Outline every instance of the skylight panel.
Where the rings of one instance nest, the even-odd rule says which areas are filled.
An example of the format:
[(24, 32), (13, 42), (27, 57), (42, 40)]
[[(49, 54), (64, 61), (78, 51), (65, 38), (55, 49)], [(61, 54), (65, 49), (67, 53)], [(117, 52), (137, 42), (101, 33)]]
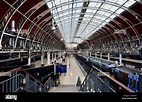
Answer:
[(62, 6), (62, 10), (64, 10), (68, 9), (68, 5), (64, 5), (66, 6)]
[(105, 14), (104, 15), (108, 17), (109, 15), (110, 17), (111, 13), (105, 12)]
[(58, 12), (62, 11), (61, 7), (59, 7), (58, 10)]
[(94, 10), (90, 9), (87, 9), (86, 12), (92, 12)]
[(104, 15), (106, 13), (104, 11), (100, 11), (97, 13)]
[[(68, 2), (68, 0), (57, 0), (59, 1), (62, 3)], [(56, 0), (55, 0), (55, 1), (56, 1)]]
[(108, 4), (103, 4), (101, 8), (108, 9), (112, 6)]
[(111, 2), (115, 2), (119, 0), (105, 0)]
[(96, 13), (97, 10), (93, 10), (92, 13)]
[(129, 7), (135, 3), (137, 1), (131, 0), (127, 0), (129, 1), (125, 3), (124, 6)]
[(100, 7), (101, 5), (102, 4), (98, 2), (96, 6), (96, 7)]
[(117, 3), (121, 5), (124, 4), (127, 0), (117, 0), (116, 4)]
[(111, 11), (115, 11), (119, 8), (116, 6), (111, 6), (110, 9)]
[(52, 8), (52, 2), (48, 2), (47, 4), (50, 9)]
[(121, 9), (121, 8), (117, 10), (116, 13), (120, 14), (121, 13), (125, 10), (123, 9)]
[(115, 15), (111, 15), (110, 18), (112, 19), (116, 17)]
[[(85, 8), (86, 7), (82, 7), (84, 2), (88, 0), (53, 0), (53, 4), (54, 10), (52, 10), (52, 0), (45, 0), (45, 1), (53, 14), (53, 16), (62, 35), (66, 43), (67, 43), (66, 46), (73, 46), (73, 45), (69, 43), (72, 42), (76, 40), (78, 44), (79, 43), (83, 41), (83, 39), (88, 37), (96, 31), (98, 30), (111, 20), (116, 17), (116, 15), (121, 13), (125, 10), (122, 8), (125, 8), (129, 7), (135, 3), (137, 1), (133, 0), (89, 0), (89, 1), (89, 6)], [(82, 38), (82, 39), (78, 39), (74, 38), (74, 36), (78, 36)], [(80, 12), (82, 11), (83, 8), (84, 10), (84, 12)], [(86, 8), (86, 12), (85, 10)], [(116, 5), (118, 6), (115, 6)], [(121, 6), (122, 4), (122, 7)]]
[(75, 7), (80, 7), (84, 4), (82, 2), (80, 3), (81, 2), (77, 3), (77, 6)]
[(91, 2), (90, 1), (89, 6), (95, 7), (97, 3), (95, 2)]
[(106, 22), (109, 22), (110, 20), (111, 19), (106, 19)]

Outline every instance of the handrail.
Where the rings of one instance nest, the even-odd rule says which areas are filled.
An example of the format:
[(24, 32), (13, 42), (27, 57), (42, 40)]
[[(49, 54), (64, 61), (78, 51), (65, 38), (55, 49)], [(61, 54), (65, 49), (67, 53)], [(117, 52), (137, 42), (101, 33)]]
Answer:
[[(17, 68), (10, 70), (9, 71), (0, 73), (0, 77), (3, 76), (7, 75), (15, 71), (22, 71), (27, 74), (33, 79), (37, 81), (39, 83), (44, 87), (45, 87), (45, 86), (47, 82), (47, 80), (45, 84), (42, 83), (28, 72), (29, 71), (24, 70), (22, 67), (18, 67), (20, 68)], [(50, 76), (48, 79), (51, 78), (52, 79)]]
[(52, 79), (50, 76), (45, 83), (42, 85), (45, 86), (48, 82), (49, 80), (53, 80)]
[(111, 77), (105, 73), (94, 67), (92, 68), (91, 69), (87, 75), (86, 76), (84, 80), (81, 85), (83, 85), (87, 79), (90, 74), (91, 73), (96, 70), (98, 72), (106, 77), (111, 81), (112, 81), (117, 84), (117, 85), (121, 87), (121, 89), (125, 90), (125, 91), (133, 93), (134, 91), (130, 89), (120, 82)]
[(0, 77), (3, 76), (4, 76), (12, 72), (16, 71), (21, 70), (21, 67), (17, 68), (10, 70), (9, 71), (0, 73)]
[[(21, 90), (25, 89), (24, 90), (26, 89), (26, 91), (31, 92), (32, 92), (35, 91), (33, 92), (37, 92), (38, 90), (29, 89), (30, 87), (29, 86), (33, 86), (33, 88), (38, 87), (39, 88), (43, 88), (41, 89), (45, 91), (44, 88), (41, 87), (41, 85), (39, 85), (35, 82), (27, 78), (25, 78), (27, 77), (20, 73), (18, 74), (17, 74), (9, 78), (8, 79), (1, 82), (0, 83), (1, 87), (2, 85), (2, 90), (0, 91), (4, 92), (4, 90), (8, 90), (5, 92), (18, 92), (19, 88), (20, 90), (23, 89)], [(29, 83), (28, 86), (28, 88), (27, 86), (25, 83), (21, 83), (21, 81), (19, 80), (15, 81), (15, 79), (20, 79), (18, 78), (25, 79), (23, 78), (27, 79), (28, 83)], [(9, 84), (8, 86), (8, 82), (10, 82)], [(14, 84), (15, 82), (15, 86)]]
[(131, 92), (135, 92), (134, 91), (127, 87), (125, 85), (111, 77), (105, 73), (94, 67), (93, 68), (93, 69), (98, 71), (100, 73), (107, 77), (107, 78), (115, 83), (120, 86), (122, 87), (120, 88), (127, 90), (127, 91), (133, 93)]
[(89, 75), (93, 70), (93, 68), (91, 68), (89, 72), (84, 79), (82, 83), (83, 86), (83, 84), (87, 79), (87, 78)]
[[(36, 67), (24, 69), (25, 71), (33, 69), (37, 69), (40, 68), (38, 69), (43, 68), (47, 67), (47, 66), (41, 66), (43, 67), (40, 66), (38, 67)], [(48, 65), (49, 68), (49, 66), (53, 66), (52, 65)]]

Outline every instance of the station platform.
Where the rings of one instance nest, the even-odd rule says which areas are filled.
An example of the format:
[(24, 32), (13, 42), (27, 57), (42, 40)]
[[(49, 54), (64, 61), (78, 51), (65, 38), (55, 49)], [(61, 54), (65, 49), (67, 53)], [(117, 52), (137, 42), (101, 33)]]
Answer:
[[(65, 63), (64, 61), (63, 63), (61, 58), (56, 61), (56, 63), (62, 63), (63, 65), (67, 65), (67, 72), (65, 73), (61, 73), (60, 78), (59, 76), (60, 84), (58, 87), (51, 87), (49, 91), (47, 92), (79, 92), (79, 90), (77, 86), (76, 85), (78, 78), (79, 76), (81, 80), (82, 83), (85, 77), (77, 62), (76, 61), (76, 60), (73, 55), (69, 55), (71, 56), (65, 58)], [(35, 64), (36, 67), (38, 67), (42, 64), (41, 63), (40, 61), (36, 61)], [(47, 65), (47, 61), (45, 58), (44, 61), (43, 61), (45, 65)]]

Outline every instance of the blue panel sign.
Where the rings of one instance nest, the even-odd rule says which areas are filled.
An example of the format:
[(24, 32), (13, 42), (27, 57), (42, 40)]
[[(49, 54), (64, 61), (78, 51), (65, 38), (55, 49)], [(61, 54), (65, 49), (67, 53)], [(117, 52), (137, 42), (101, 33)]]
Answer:
[(66, 73), (67, 72), (67, 68), (66, 65), (56, 65), (56, 72), (59, 73)]
[(117, 68), (115, 68), (115, 72), (119, 73), (119, 69)]
[(105, 68), (109, 68), (109, 65), (106, 65)]

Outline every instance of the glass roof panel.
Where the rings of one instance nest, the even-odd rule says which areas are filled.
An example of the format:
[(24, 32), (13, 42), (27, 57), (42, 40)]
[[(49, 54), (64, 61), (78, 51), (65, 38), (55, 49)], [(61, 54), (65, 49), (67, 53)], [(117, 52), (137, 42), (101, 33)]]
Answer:
[[(125, 10), (122, 8), (127, 8), (136, 2), (135, 0), (46, 0), (44, 1), (48, 4), (47, 5), (51, 11), (53, 18), (54, 18), (58, 28), (60, 31), (65, 42), (67, 47), (75, 46), (85, 40), (90, 36), (93, 34), (111, 20), (117, 16)], [(77, 44), (72, 44), (70, 43), (74, 42)], [(76, 38), (77, 35), (80, 38)]]
[(135, 3), (137, 1), (131, 0), (127, 0), (129, 1), (125, 3), (124, 6), (128, 7)]
[(101, 5), (102, 4), (98, 2), (96, 6), (96, 7), (100, 7)]
[(123, 9), (121, 9), (121, 8), (117, 10), (116, 13), (120, 14), (121, 13), (125, 10)]

